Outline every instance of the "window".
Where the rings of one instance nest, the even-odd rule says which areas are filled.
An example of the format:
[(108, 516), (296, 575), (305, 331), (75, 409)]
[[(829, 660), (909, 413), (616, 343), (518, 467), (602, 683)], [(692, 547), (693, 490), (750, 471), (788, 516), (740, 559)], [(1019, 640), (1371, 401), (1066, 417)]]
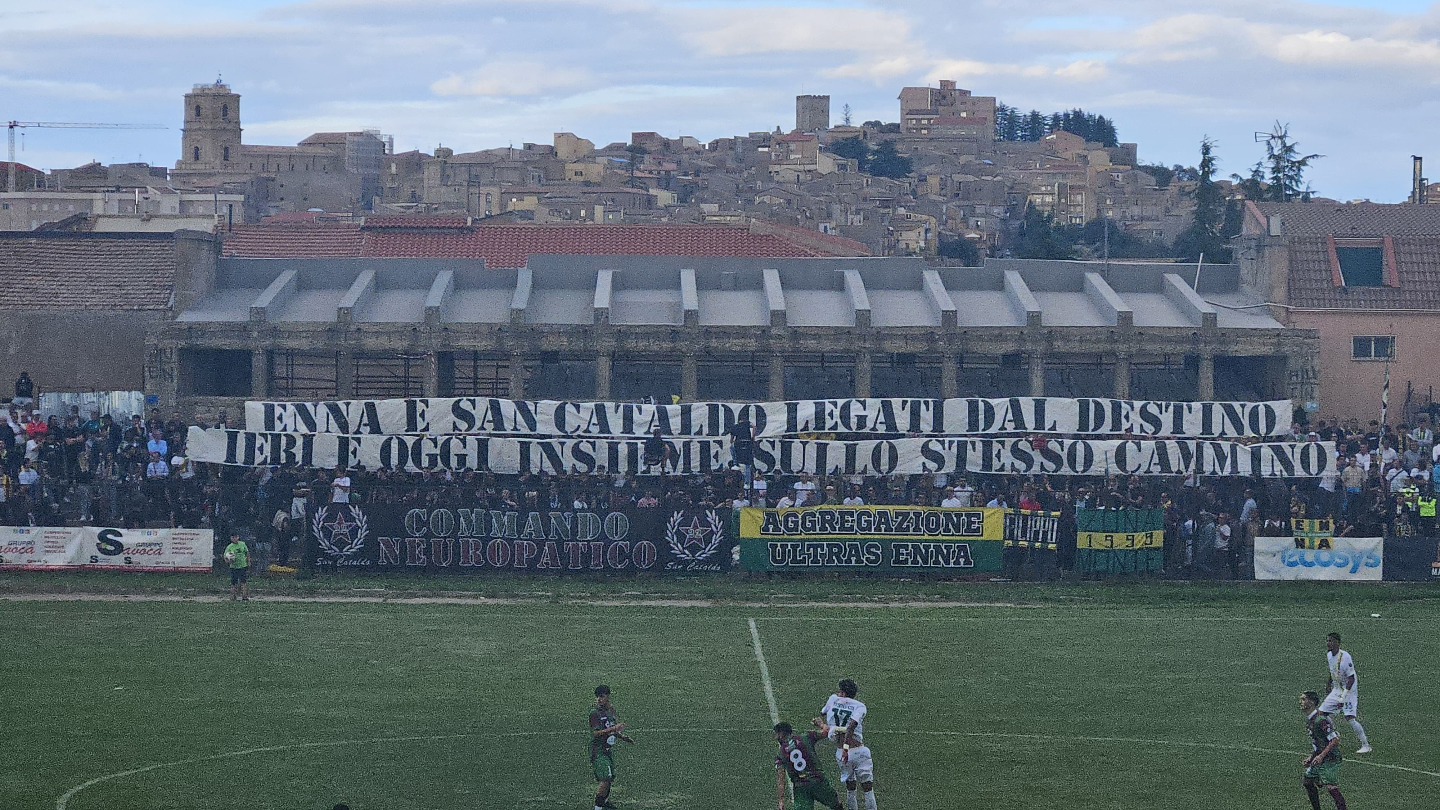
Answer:
[(1395, 341), (1394, 336), (1357, 336), (1352, 338), (1352, 360), (1388, 360), (1394, 357)]
[(222, 160), (226, 162), (230, 161), (230, 148), (227, 146), (223, 148), (223, 156)]
[(197, 104), (194, 107), (194, 117), (198, 119), (201, 117), (201, 106)]
[(200, 148), (197, 146), (192, 148), (192, 160), (198, 162), (200, 159)]
[(228, 120), (229, 116), (229, 111), (228, 104), (223, 104), (221, 111), (221, 118)]
[(1344, 285), (1348, 287), (1385, 287), (1384, 258), (1384, 247), (1348, 247), (1336, 245), (1335, 251)]

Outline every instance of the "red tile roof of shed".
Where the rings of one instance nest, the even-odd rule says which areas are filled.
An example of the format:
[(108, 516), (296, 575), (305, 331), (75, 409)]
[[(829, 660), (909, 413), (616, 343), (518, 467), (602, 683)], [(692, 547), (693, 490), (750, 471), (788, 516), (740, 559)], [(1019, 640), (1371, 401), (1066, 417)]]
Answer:
[(629, 255), (782, 258), (869, 254), (860, 243), (807, 233), (805, 240), (774, 234), (753, 233), (746, 227), (699, 225), (478, 225), (470, 227), (422, 218), (383, 217), (359, 223), (270, 223), (240, 228), (224, 236), (224, 256), (259, 258), (317, 258), (356, 257), (481, 259), (491, 268), (523, 268), (531, 255)]
[(167, 310), (176, 273), (176, 249), (173, 235), (95, 235), (67, 234), (8, 236), (0, 239), (0, 277), (6, 280), (0, 287), (0, 310)]

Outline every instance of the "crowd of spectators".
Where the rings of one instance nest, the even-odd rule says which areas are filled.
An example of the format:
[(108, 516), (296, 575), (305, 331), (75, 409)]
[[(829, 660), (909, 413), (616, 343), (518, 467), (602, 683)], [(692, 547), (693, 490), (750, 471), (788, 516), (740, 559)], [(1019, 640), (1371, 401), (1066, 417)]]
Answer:
[[(828, 504), (915, 505), (949, 507), (1002, 506), (1060, 512), (1061, 568), (1073, 558), (1076, 509), (1164, 509), (1166, 525), (1166, 570), (1172, 574), (1218, 577), (1245, 576), (1249, 544), (1258, 536), (1288, 536), (1290, 518), (1334, 518), (1336, 535), (1373, 536), (1412, 533), (1433, 534), (1435, 475), (1440, 469), (1440, 450), (1428, 420), (1391, 431), (1374, 422), (1316, 423), (1312, 430), (1295, 424), (1291, 441), (1336, 441), (1341, 460), (1337, 472), (1318, 479), (969, 475), (849, 476), (746, 476), (740, 467), (706, 475), (420, 473), (386, 470), (250, 469), (191, 463), (184, 453), (188, 424), (176, 413), (166, 420), (158, 409), (119, 420), (95, 411), (40, 418), (28, 376), (16, 382), (16, 398), (0, 412), (0, 524), (212, 528), (222, 538), (237, 530), (262, 548), (262, 558), (282, 564), (292, 562), (309, 513), (317, 503), (333, 501), (407, 506), (458, 505), (504, 510), (681, 510), (692, 506), (734, 511), (745, 506), (808, 507)], [(224, 413), (206, 427), (228, 426)]]

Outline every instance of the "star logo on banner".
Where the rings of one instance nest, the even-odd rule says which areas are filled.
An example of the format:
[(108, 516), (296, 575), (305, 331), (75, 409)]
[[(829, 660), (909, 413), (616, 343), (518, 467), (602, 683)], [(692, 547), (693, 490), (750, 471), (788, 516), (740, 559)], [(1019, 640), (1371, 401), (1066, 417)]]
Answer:
[(686, 536), (682, 546), (686, 548), (704, 548), (706, 544), (706, 536), (712, 532), (711, 528), (701, 525), (699, 517), (697, 514), (689, 526), (681, 526), (679, 531)]
[(321, 550), (332, 557), (349, 557), (363, 549), (368, 530), (368, 521), (358, 506), (333, 505), (317, 509), (312, 524), (312, 531)]

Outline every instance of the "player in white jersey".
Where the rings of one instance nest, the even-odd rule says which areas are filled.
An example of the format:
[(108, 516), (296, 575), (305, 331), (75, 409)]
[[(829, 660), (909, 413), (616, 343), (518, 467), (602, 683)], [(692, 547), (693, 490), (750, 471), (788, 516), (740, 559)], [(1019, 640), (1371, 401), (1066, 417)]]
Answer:
[(857, 699), (858, 686), (854, 680), (847, 678), (839, 682), (837, 692), (830, 696), (822, 710), (821, 722), (826, 729), (829, 737), (837, 746), (836, 758), (840, 768), (841, 779), (847, 790), (847, 810), (859, 810), (857, 787), (862, 791), (865, 810), (876, 810), (873, 765), (870, 749), (864, 743), (864, 722), (867, 712), (866, 706)]
[(1365, 731), (1358, 718), (1358, 678), (1352, 655), (1340, 647), (1341, 641), (1340, 634), (1331, 632), (1327, 637), (1328, 693), (1318, 710), (1326, 714), (1342, 713), (1355, 732), (1360, 745), (1355, 754), (1366, 754), (1372, 751)]

